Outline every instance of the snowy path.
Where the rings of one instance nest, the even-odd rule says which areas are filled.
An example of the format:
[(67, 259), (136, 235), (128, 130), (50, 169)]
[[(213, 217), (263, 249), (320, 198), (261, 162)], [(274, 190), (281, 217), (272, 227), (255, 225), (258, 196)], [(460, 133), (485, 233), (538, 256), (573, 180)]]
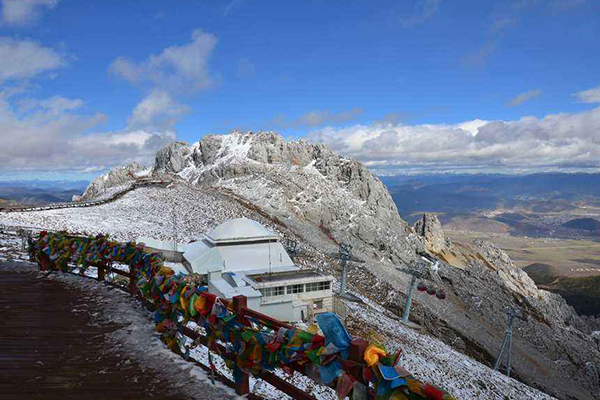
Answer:
[(32, 264), (0, 262), (0, 308), (3, 314), (0, 332), (0, 397), (7, 400), (28, 398), (95, 399), (106, 398), (115, 399), (152, 398), (169, 399), (231, 399), (236, 397), (232, 390), (219, 384), (212, 386), (203, 370), (186, 362), (166, 349), (155, 335), (154, 325), (137, 303), (118, 290), (74, 276), (55, 274), (46, 279)]

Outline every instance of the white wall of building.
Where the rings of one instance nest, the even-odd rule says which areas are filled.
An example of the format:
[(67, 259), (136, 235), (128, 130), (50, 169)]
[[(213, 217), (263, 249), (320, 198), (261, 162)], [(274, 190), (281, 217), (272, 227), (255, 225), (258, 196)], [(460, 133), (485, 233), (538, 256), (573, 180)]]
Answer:
[(256, 288), (260, 290), (263, 295), (261, 299), (261, 305), (266, 306), (273, 304), (278, 304), (290, 301), (301, 301), (308, 305), (308, 314), (315, 314), (323, 312), (333, 312), (333, 304), (332, 277), (326, 276), (316, 276), (299, 279), (291, 279), (257, 283)]

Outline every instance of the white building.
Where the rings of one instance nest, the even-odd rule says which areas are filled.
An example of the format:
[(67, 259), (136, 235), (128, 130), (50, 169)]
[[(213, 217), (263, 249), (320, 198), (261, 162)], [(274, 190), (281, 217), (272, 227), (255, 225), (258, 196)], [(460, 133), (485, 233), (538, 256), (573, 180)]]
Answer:
[(212, 271), (220, 270), (224, 272), (238, 272), (242, 271), (247, 275), (255, 273), (293, 271), (298, 270), (280, 242), (277, 234), (267, 229), (257, 222), (246, 218), (236, 218), (228, 221), (218, 226), (208, 233), (202, 240), (188, 244), (183, 256), (190, 266), (193, 272), (204, 275)]
[(295, 320), (307, 320), (319, 313), (333, 311), (332, 277), (309, 271), (289, 271), (277, 273), (253, 275), (249, 277), (253, 282), (253, 286), (263, 295), (260, 299), (260, 307), (265, 310), (267, 314), (271, 315), (278, 319), (286, 320), (285, 315), (279, 315), (283, 310), (280, 305), (291, 301)]
[(150, 238), (140, 238), (136, 241), (144, 244), (147, 251), (160, 252), (165, 256), (166, 264), (177, 272), (196, 273), (206, 277), (209, 292), (229, 300), (238, 295), (246, 295), (248, 307), (282, 321), (295, 322), (311, 320), (317, 313), (333, 311), (332, 277), (309, 271), (300, 270), (293, 262), (280, 242), (277, 234), (267, 229), (256, 221), (244, 218), (230, 220), (218, 226), (204, 236), (201, 240), (184, 245), (158, 241)]
[(183, 254), (184, 262), (188, 264), (192, 272), (207, 276), (208, 291), (228, 299), (240, 294), (246, 296), (248, 307), (282, 321), (296, 322), (310, 320), (315, 314), (334, 310), (331, 288), (333, 277), (299, 269), (293, 262), (280, 242), (277, 234), (267, 229), (257, 222), (246, 218), (239, 218), (225, 222), (206, 234), (202, 240), (188, 244)]

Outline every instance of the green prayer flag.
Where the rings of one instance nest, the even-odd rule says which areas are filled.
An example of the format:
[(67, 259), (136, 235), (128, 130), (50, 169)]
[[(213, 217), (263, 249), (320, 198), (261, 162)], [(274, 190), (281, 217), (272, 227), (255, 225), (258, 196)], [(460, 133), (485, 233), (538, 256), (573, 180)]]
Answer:
[(245, 331), (241, 334), (242, 338), (245, 342), (248, 342), (254, 335), (255, 334), (251, 331), (247, 330), (248, 331)]

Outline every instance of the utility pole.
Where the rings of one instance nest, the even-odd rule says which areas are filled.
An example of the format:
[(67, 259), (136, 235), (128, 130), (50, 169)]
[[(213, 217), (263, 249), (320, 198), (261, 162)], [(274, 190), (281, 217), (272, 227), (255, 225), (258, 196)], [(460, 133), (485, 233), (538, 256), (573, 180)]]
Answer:
[(355, 296), (351, 296), (346, 293), (347, 267), (347, 262), (351, 261), (359, 263), (364, 263), (364, 261), (356, 257), (352, 256), (352, 246), (350, 245), (341, 243), (339, 246), (339, 253), (333, 253), (332, 256), (333, 258), (340, 259), (342, 263), (342, 271), (339, 296), (343, 298), (351, 297), (353, 301)]
[(512, 336), (514, 320), (516, 317), (522, 320), (526, 320), (521, 316), (521, 309), (518, 307), (514, 307), (510, 306), (512, 307), (507, 307), (506, 313), (509, 317), (507, 326), (501, 348), (494, 367), (494, 371), (499, 371), (500, 366), (504, 353), (507, 352), (507, 363), (506, 374), (509, 378), (510, 376), (512, 357)]

